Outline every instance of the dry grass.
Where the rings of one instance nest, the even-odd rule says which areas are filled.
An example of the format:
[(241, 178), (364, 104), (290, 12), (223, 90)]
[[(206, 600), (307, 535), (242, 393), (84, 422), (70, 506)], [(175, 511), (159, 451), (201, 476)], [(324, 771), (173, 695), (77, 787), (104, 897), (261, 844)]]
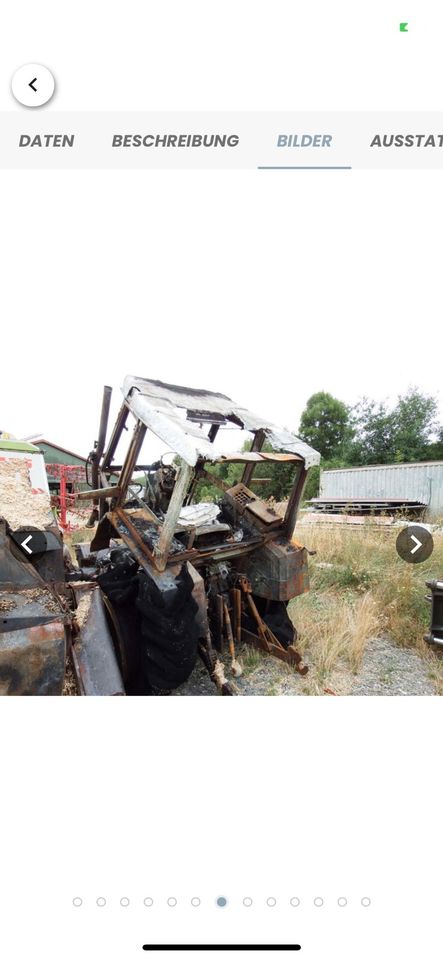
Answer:
[(443, 573), (443, 535), (434, 533), (434, 552), (427, 562), (415, 565), (407, 564), (398, 557), (394, 544), (400, 528), (375, 527), (368, 523), (361, 527), (313, 525), (298, 529), (297, 535), (316, 556), (310, 558), (311, 591), (293, 602), (290, 610), (300, 635), (299, 648), (311, 665), (313, 692), (329, 681), (334, 671), (358, 671), (366, 645), (372, 637), (387, 636), (401, 646), (413, 646), (428, 662), (430, 675), (443, 693), (443, 659), (427, 648), (423, 638), (429, 623), (430, 608), (425, 599), (427, 579), (441, 578)]
[(314, 599), (314, 595), (303, 598), (292, 607), (294, 617), (300, 636), (298, 647), (303, 656), (314, 666), (317, 683), (326, 683), (334, 670), (339, 665), (355, 673), (359, 669), (366, 645), (370, 638), (379, 635), (381, 628), (378, 606), (370, 592), (354, 599), (348, 596), (344, 598), (332, 590), (327, 590), (317, 603)]

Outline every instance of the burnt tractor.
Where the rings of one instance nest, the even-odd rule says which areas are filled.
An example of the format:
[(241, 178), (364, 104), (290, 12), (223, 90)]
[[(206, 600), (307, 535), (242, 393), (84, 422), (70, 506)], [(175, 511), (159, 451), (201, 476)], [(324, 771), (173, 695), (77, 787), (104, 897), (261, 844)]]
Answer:
[[(111, 389), (105, 386), (98, 439), (86, 465), (88, 489), (76, 495), (78, 500), (93, 500), (89, 525), (95, 527), (92, 541), (75, 545), (76, 562), (68, 555), (55, 521), (23, 506), (18, 517), (2, 500), (0, 472), (0, 568), (0, 692), (7, 694), (61, 694), (66, 662), (71, 663), (81, 695), (160, 695), (169, 693), (188, 679), (200, 655), (220, 693), (233, 694), (227, 671), (238, 677), (241, 671), (237, 656), (240, 644), (251, 644), (291, 665), (300, 673), (307, 672), (296, 647), (296, 631), (287, 611), (288, 602), (309, 589), (307, 550), (293, 538), (297, 513), (309, 468), (319, 462), (319, 455), (299, 438), (240, 407), (223, 395), (130, 376), (124, 380), (122, 405), (107, 440)], [(266, 495), (268, 472), (283, 471), (290, 494), (283, 515)]]

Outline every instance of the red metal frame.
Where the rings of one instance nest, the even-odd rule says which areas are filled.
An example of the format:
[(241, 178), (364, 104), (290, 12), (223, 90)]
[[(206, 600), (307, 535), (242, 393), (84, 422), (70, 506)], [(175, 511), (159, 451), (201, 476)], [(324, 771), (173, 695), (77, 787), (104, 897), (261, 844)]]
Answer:
[(83, 467), (74, 465), (58, 464), (46, 464), (46, 469), (48, 477), (59, 481), (59, 494), (52, 495), (51, 502), (58, 512), (58, 521), (59, 525), (63, 531), (71, 532), (81, 525), (72, 525), (67, 518), (67, 512), (69, 508), (75, 508), (75, 496), (73, 492), (69, 493), (67, 489), (68, 482), (74, 486), (85, 482), (85, 473)]

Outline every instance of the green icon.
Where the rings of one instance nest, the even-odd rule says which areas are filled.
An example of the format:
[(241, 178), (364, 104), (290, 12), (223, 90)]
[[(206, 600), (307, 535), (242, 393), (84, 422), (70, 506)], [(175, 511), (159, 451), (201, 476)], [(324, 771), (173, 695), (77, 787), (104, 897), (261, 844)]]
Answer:
[(406, 22), (404, 23), (400, 23), (399, 28), (401, 33), (402, 32), (408, 32), (408, 23)]

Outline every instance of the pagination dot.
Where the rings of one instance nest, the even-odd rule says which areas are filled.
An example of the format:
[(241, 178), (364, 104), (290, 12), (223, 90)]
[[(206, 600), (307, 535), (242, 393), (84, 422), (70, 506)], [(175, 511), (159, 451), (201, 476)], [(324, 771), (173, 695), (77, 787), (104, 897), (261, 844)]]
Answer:
[(269, 907), (273, 907), (275, 906), (277, 901), (276, 900), (274, 897), (269, 897), (266, 902)]
[(174, 897), (169, 897), (167, 901), (168, 906), (173, 907), (175, 907), (177, 904), (177, 899)]
[(245, 907), (249, 907), (252, 905), (253, 901), (251, 897), (245, 897), (243, 900), (243, 904)]
[(317, 897), (315, 898), (314, 899), (314, 905), (318, 907), (319, 907), (323, 906), (324, 902), (322, 898), (321, 897)]
[(200, 906), (201, 902), (200, 898), (196, 897), (193, 897), (191, 900), (191, 905), (195, 907), (196, 907)]
[(347, 905), (347, 899), (344, 897), (339, 897), (337, 901), (338, 905), (341, 907), (343, 907)]
[(125, 897), (124, 897), (120, 899), (120, 905), (124, 907), (125, 907), (129, 906), (130, 900), (129, 902), (129, 898)]
[(97, 906), (102, 907), (104, 907), (106, 904), (106, 899), (103, 897), (98, 897), (96, 901)]
[(223, 896), (219, 896), (216, 901), (217, 906), (222, 908), (227, 906), (227, 898)]
[(368, 897), (363, 897), (361, 900), (361, 905), (365, 907), (369, 907), (371, 904), (371, 899)]
[(78, 897), (74, 897), (72, 902), (75, 907), (80, 907), (82, 904), (83, 903), (82, 898)]
[(153, 905), (153, 899), (150, 897), (146, 897), (143, 902), (146, 907), (149, 907)]
[(297, 897), (292, 897), (290, 901), (291, 906), (296, 907), (300, 905), (300, 899)]

